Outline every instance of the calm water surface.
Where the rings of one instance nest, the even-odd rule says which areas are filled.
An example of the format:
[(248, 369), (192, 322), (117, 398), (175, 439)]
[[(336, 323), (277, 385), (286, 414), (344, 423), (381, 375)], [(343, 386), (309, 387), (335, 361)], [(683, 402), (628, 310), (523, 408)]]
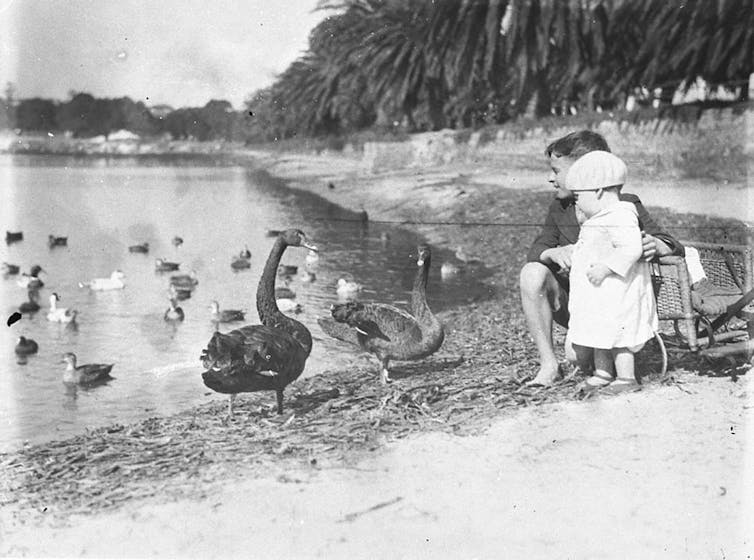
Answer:
[[(199, 356), (214, 329), (209, 310), (210, 300), (217, 299), (222, 307), (248, 310), (246, 324), (258, 322), (254, 300), (257, 282), (273, 241), (266, 230), (299, 227), (321, 250), (314, 283), (291, 283), (304, 310), (298, 317), (311, 330), (315, 344), (303, 376), (316, 374), (360, 360), (358, 351), (326, 336), (315, 322), (337, 299), (334, 285), (345, 275), (365, 285), (360, 300), (406, 304), (416, 269), (416, 245), (422, 240), (412, 232), (378, 224), (363, 226), (354, 215), (309, 194), (290, 191), (241, 166), (204, 160), (95, 160), (55, 157), (0, 156), (1, 229), (24, 232), (23, 242), (2, 246), (0, 260), (20, 265), (24, 272), (37, 263), (47, 271), (40, 295), (41, 311), (0, 332), (0, 450), (12, 449), (27, 440), (33, 443), (78, 434), (87, 427), (129, 422), (178, 411), (209, 400), (226, 398), (203, 386)], [(191, 298), (181, 303), (187, 320), (175, 326), (162, 320), (168, 304), (168, 274), (155, 273), (156, 256), (181, 263), (181, 272), (196, 271), (199, 283)], [(436, 311), (488, 292), (486, 287), (463, 275), (447, 282), (440, 279), (439, 264), (451, 256), (435, 248), (430, 281), (430, 303)], [(80, 363), (115, 363), (112, 382), (95, 388), (71, 390), (62, 383), (62, 353), (76, 352)], [(96, 293), (78, 286), (78, 282), (108, 275), (117, 268), (126, 274), (126, 289)], [(18, 286), (16, 277), (0, 278), (0, 301), (7, 318), (26, 297), (26, 290)], [(45, 320), (51, 292), (60, 294), (59, 306), (78, 309), (77, 328)], [(12, 351), (19, 334), (38, 341), (40, 352), (21, 364)], [(231, 260), (246, 244), (252, 252), (251, 269), (236, 273), (230, 267)], [(289, 247), (281, 262), (303, 266), (306, 250)], [(47, 248), (47, 235), (68, 236), (68, 248)], [(150, 254), (129, 254), (128, 245), (150, 243)], [(170, 241), (178, 234), (185, 242), (175, 249)]]

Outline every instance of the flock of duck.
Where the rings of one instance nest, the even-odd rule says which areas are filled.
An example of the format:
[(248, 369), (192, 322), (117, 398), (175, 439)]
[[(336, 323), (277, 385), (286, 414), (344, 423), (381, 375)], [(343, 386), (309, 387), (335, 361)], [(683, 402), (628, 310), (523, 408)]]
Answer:
[[(312, 349), (312, 334), (304, 324), (284, 312), (297, 313), (301, 311), (289, 284), (293, 275), (304, 281), (314, 281), (319, 251), (299, 228), (280, 231), (270, 230), (267, 235), (276, 237), (256, 288), (256, 303), (260, 324), (247, 325), (225, 333), (220, 332), (218, 324), (245, 321), (245, 311), (221, 308), (216, 300), (211, 303), (210, 314), (217, 328), (199, 357), (205, 370), (202, 375), (203, 383), (214, 391), (229, 395), (228, 417), (232, 417), (234, 397), (241, 392), (272, 391), (276, 392), (278, 413), (283, 414), (283, 390), (301, 375)], [(336, 339), (355, 345), (377, 357), (380, 363), (381, 383), (390, 383), (389, 365), (391, 360), (419, 360), (439, 350), (444, 340), (444, 328), (427, 303), (426, 292), (431, 260), (430, 246), (423, 244), (418, 247), (417, 271), (411, 295), (410, 310), (405, 310), (389, 304), (360, 302), (356, 299), (361, 287), (358, 283), (341, 278), (337, 287), (339, 301), (330, 307), (330, 316), (318, 318), (317, 322), (326, 334)], [(66, 353), (63, 357), (66, 367), (62, 381), (72, 384), (93, 384), (109, 380), (113, 364), (78, 364), (74, 353)], [(170, 306), (164, 313), (165, 321), (183, 321), (185, 314), (177, 302), (190, 296), (198, 281), (194, 271), (187, 274), (175, 274), (170, 277)], [(38, 294), (44, 283), (39, 277), (43, 267), (36, 265), (18, 279), (18, 284), (28, 289), (28, 301), (18, 307), (21, 314), (39, 311)], [(59, 295), (53, 292), (49, 298), (48, 322), (75, 323), (78, 312), (74, 309), (58, 307)], [(95, 290), (124, 289), (125, 274), (117, 269), (109, 278), (99, 278), (79, 283), (80, 287)], [(281, 258), (288, 247), (307, 248), (306, 264), (301, 272), (291, 265), (280, 265)], [(23, 356), (38, 352), (36, 341), (20, 336), (15, 352)], [(250, 267), (251, 253), (246, 246), (230, 263), (235, 271)], [(156, 258), (156, 271), (177, 271), (179, 264)], [(3, 262), (5, 276), (19, 275), (19, 267)], [(131, 253), (147, 253), (150, 247), (146, 243), (128, 247)], [(22, 233), (7, 232), (6, 241), (11, 243), (22, 240)], [(177, 247), (184, 241), (177, 236), (172, 243)], [(282, 278), (285, 285), (276, 287), (277, 278)], [(50, 235), (50, 248), (64, 243), (55, 243)]]

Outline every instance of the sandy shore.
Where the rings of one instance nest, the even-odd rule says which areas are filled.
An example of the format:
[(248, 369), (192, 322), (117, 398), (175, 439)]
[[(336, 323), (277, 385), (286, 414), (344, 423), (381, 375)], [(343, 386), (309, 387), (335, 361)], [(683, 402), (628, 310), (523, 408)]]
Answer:
[[(754, 518), (754, 446), (750, 372), (739, 377), (702, 377), (679, 370), (676, 385), (650, 385), (642, 392), (616, 397), (548, 404), (500, 413), (471, 435), (426, 432), (399, 439), (384, 437), (377, 448), (346, 461), (322, 458), (315, 464), (268, 461), (254, 476), (197, 482), (189, 496), (168, 502), (159, 496), (133, 501), (114, 511), (64, 517), (25, 516), (13, 505), (1, 509), (0, 555), (56, 557), (162, 557), (385, 558), (744, 558), (754, 553), (750, 527)], [(506, 219), (506, 208), (494, 204), (500, 190), (541, 190), (545, 170), (497, 170), (477, 162), (367, 174), (358, 160), (340, 157), (284, 156), (254, 153), (252, 159), (272, 174), (353, 210), (366, 209), (371, 220), (408, 222), (435, 243), (453, 247), (461, 243), (489, 256), (489, 265), (502, 267), (492, 281), (507, 294), (501, 301), (514, 303), (516, 287), (510, 273), (519, 263), (505, 263), (505, 251), (492, 251), (503, 235), (483, 226), (435, 226), (440, 221), (484, 221)], [(529, 238), (509, 241), (524, 251)], [(468, 313), (489, 313), (490, 305)]]

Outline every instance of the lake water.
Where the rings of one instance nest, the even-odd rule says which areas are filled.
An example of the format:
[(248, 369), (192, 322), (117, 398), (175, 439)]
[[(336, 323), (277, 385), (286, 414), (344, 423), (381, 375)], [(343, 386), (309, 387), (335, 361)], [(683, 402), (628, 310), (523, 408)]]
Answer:
[[(259, 276), (274, 240), (267, 236), (267, 230), (299, 227), (321, 250), (314, 283), (291, 283), (304, 312), (297, 316), (311, 331), (315, 342), (304, 377), (361, 359), (357, 351), (324, 335), (316, 322), (337, 299), (335, 288), (338, 278), (348, 275), (365, 286), (360, 300), (406, 304), (416, 270), (416, 245), (422, 241), (415, 233), (385, 225), (360, 223), (356, 216), (309, 194), (291, 191), (242, 166), (210, 160), (170, 160), (98, 159), (0, 155), (1, 229), (24, 232), (24, 241), (2, 246), (0, 260), (19, 265), (26, 273), (34, 263), (44, 267), (41, 311), (3, 329), (0, 341), (0, 450), (9, 450), (28, 440), (33, 443), (74, 435), (89, 427), (128, 422), (179, 411), (212, 399), (227, 399), (202, 385), (199, 355), (214, 331), (208, 304), (216, 298), (222, 307), (248, 310), (247, 322), (221, 327), (224, 332), (241, 325), (258, 322), (254, 299)], [(439, 264), (453, 256), (434, 247), (429, 290), (430, 304), (436, 311), (490, 293), (477, 279), (462, 276), (444, 282), (439, 276)], [(156, 257), (181, 263), (181, 272), (196, 271), (199, 283), (191, 298), (180, 303), (186, 314), (185, 322), (173, 326), (162, 319), (168, 304), (168, 274), (155, 273)], [(71, 390), (62, 383), (64, 352), (75, 352), (82, 363), (115, 363), (112, 382), (95, 388)], [(0, 301), (7, 318), (26, 298), (26, 290), (17, 285), (17, 277), (0, 278)], [(78, 287), (79, 281), (108, 277), (115, 268), (125, 272), (126, 289), (95, 293)], [(50, 293), (60, 294), (59, 306), (78, 309), (77, 328), (46, 321)], [(35, 339), (41, 350), (23, 363), (12, 351), (19, 334)], [(252, 250), (251, 269), (234, 273), (229, 262), (246, 245)], [(290, 247), (281, 262), (303, 266), (307, 251)], [(68, 236), (68, 247), (51, 249), (47, 246), (48, 235)], [(150, 243), (148, 255), (128, 253), (129, 244)], [(170, 241), (178, 234), (185, 242), (177, 249)]]

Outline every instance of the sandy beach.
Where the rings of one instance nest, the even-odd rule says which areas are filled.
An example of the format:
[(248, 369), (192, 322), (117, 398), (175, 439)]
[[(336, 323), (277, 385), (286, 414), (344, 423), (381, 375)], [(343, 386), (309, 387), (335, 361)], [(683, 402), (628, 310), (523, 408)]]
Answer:
[[(398, 437), (382, 430), (375, 444), (346, 458), (326, 455), (277, 462), (275, 455), (251, 469), (210, 470), (177, 498), (154, 495), (101, 512), (49, 515), (41, 505), (32, 516), (20, 502), (3, 506), (0, 515), (0, 555), (14, 557), (387, 558), (750, 558), (754, 551), (750, 528), (754, 517), (754, 434), (751, 395), (752, 374), (744, 367), (735, 375), (690, 370), (687, 357), (683, 367), (671, 368), (672, 382), (647, 384), (643, 391), (609, 398), (547, 402), (534, 406), (502, 409), (455, 435), (439, 428)], [(370, 220), (400, 223), (419, 231), (432, 243), (449, 247), (468, 246), (496, 272), (489, 280), (499, 298), (442, 317), (482, 324), (462, 344), (478, 344), (477, 367), (481, 374), (495, 375), (501, 368), (492, 357), (505, 349), (492, 332), (488, 345), (483, 328), (495, 319), (517, 326), (524, 344), (527, 338), (517, 301), (517, 271), (521, 260), (510, 261), (501, 245), (525, 252), (534, 230), (517, 231), (488, 224), (516, 221), (517, 216), (501, 202), (538, 191), (540, 202), (548, 200), (545, 163), (533, 156), (530, 167), (500, 170), (494, 159), (366, 171), (360, 158), (331, 155), (291, 155), (251, 152), (246, 155), (252, 165), (292, 188), (314, 193), (356, 212), (366, 210)], [(451, 327), (442, 353), (459, 352), (464, 327)], [(531, 357), (521, 361), (517, 374), (532, 373)], [(745, 185), (732, 185), (729, 193), (745, 192)], [(660, 213), (659, 194), (649, 205)], [(652, 193), (648, 182), (636, 186)], [(722, 217), (746, 219), (737, 214)]]

